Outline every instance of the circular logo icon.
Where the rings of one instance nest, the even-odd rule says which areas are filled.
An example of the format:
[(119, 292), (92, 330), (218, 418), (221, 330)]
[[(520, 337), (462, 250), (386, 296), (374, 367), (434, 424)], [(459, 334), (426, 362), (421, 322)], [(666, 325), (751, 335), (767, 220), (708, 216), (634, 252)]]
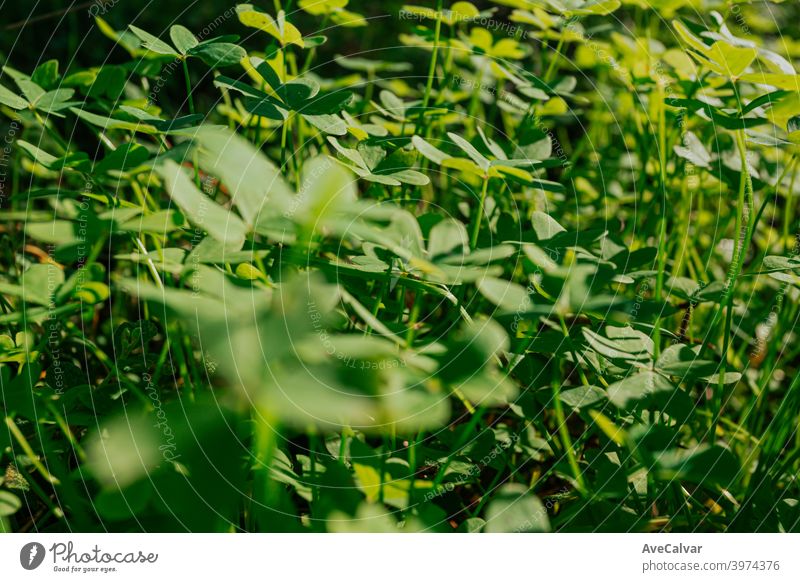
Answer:
[(23, 568), (27, 570), (33, 570), (41, 565), (45, 557), (46, 552), (44, 547), (41, 543), (35, 542), (30, 542), (23, 546), (20, 552), (20, 562)]

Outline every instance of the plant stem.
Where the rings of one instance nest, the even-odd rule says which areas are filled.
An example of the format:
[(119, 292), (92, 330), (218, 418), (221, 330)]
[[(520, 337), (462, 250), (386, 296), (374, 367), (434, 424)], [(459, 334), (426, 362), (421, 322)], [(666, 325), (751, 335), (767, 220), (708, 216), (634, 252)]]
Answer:
[(439, 44), (441, 29), (441, 15), (443, 0), (437, 0), (436, 9), (437, 15), (434, 36), (434, 40), (432, 56), (430, 61), (428, 75), (424, 94), (419, 116), (420, 116), (420, 122), (424, 121), (424, 115), (429, 103), (431, 94), (437, 61)]
[(192, 90), (188, 66), (188, 61), (184, 58), (182, 61), (182, 67), (183, 71), (189, 109), (190, 114), (195, 115), (195, 109)]
[(416, 328), (421, 308), (423, 294), (418, 292), (415, 295), (414, 302), (409, 316), (406, 340), (407, 346), (411, 349), (416, 332)]
[(473, 230), (470, 243), (470, 248), (474, 250), (476, 248), (482, 220), (484, 212), (485, 199), (486, 199), (489, 180), (489, 176), (484, 176), (483, 183), (478, 206), (473, 226)]
[(578, 491), (583, 495), (586, 491), (585, 484), (577, 460), (573, 446), (572, 440), (566, 422), (566, 418), (560, 398), (560, 382), (554, 381), (552, 384), (552, 390), (555, 414), (558, 425), (557, 430), (563, 447), (567, 456), (568, 462), (574, 477)]
[(566, 37), (566, 25), (561, 28), (558, 44), (556, 48), (554, 57), (549, 61), (548, 68), (543, 79), (546, 84), (549, 84), (555, 71), (556, 66), (559, 61), (559, 59)]
[(287, 163), (286, 158), (286, 147), (289, 127), (291, 116), (291, 112), (287, 118), (282, 125), (281, 138), (280, 167), (283, 174), (286, 175), (288, 171)]
[[(714, 414), (711, 426), (710, 442), (714, 443), (716, 436), (716, 431), (724, 403), (725, 376), (727, 372), (732, 321), (733, 299), (738, 278), (742, 270), (746, 253), (752, 238), (754, 222), (754, 213), (752, 212), (754, 197), (752, 179), (747, 168), (747, 151), (744, 130), (740, 129), (736, 133), (736, 141), (740, 156), (741, 167), (735, 226), (735, 242), (730, 273), (725, 294), (717, 314), (724, 308), (726, 312), (722, 333), (723, 345), (721, 353), (721, 362), (717, 392), (714, 399)], [(743, 239), (741, 239), (742, 223), (747, 220)], [(711, 325), (710, 330), (716, 325), (716, 316)]]
[[(184, 57), (182, 60), (182, 67), (184, 75), (184, 80), (187, 94), (187, 98), (190, 115), (195, 115), (195, 109), (192, 89), (188, 66), (188, 60)], [(192, 160), (196, 187), (200, 188), (201, 186), (196, 150), (192, 149)]]
[(41, 462), (38, 455), (35, 453), (25, 437), (19, 429), (14, 421), (10, 416), (5, 416), (5, 422), (9, 432), (14, 438), (28, 457), (31, 463), (45, 480), (49, 483), (57, 486), (61, 482), (49, 472)]
[[(316, 55), (317, 47), (315, 46), (309, 50), (305, 61), (301, 69), (300, 75), (308, 71), (313, 60)], [(320, 29), (320, 33), (324, 31), (326, 27), (329, 18), (329, 14), (325, 14), (321, 22)]]
[[(658, 270), (654, 295), (655, 301), (660, 303), (663, 299), (663, 291), (667, 251), (666, 244), (667, 208), (666, 210), (667, 188), (666, 155), (666, 116), (663, 87), (659, 86), (659, 113), (658, 126), (659, 148), (659, 188), (660, 192), (659, 209), (659, 225), (657, 259)], [(658, 357), (660, 353), (661, 335), (660, 328), (661, 322), (660, 317), (655, 320), (653, 328), (654, 357)]]

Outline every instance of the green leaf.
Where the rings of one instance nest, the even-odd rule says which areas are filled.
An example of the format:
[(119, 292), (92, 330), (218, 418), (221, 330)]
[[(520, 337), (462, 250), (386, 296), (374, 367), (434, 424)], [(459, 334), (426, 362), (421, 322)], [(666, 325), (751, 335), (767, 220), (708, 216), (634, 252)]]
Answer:
[(19, 297), (29, 303), (46, 306), (50, 305), (53, 294), (64, 282), (64, 272), (51, 262), (42, 264), (35, 264), (30, 267), (22, 274), (19, 285), (11, 283), (0, 282), (0, 293)]
[(169, 32), (171, 40), (175, 46), (182, 55), (186, 55), (189, 51), (191, 49), (198, 46), (199, 42), (191, 31), (181, 25), (176, 24), (171, 27)]
[(791, 271), (800, 270), (800, 259), (797, 257), (787, 257), (775, 255), (769, 255), (764, 258), (762, 263), (763, 271), (768, 272)]
[(646, 370), (629, 376), (624, 379), (609, 386), (607, 390), (610, 402), (620, 409), (628, 411), (655, 408), (665, 411), (678, 420), (683, 421), (689, 417), (693, 408), (692, 402), (687, 395), (665, 377), (652, 371)]
[(236, 7), (237, 14), (241, 23), (247, 26), (259, 29), (269, 34), (278, 40), (282, 46), (294, 44), (300, 47), (304, 47), (302, 36), (298, 29), (293, 25), (285, 20), (285, 14), (282, 10), (278, 12), (277, 18), (274, 18), (268, 14), (257, 10), (250, 4), (241, 4)]
[[(27, 100), (32, 103), (45, 94), (45, 90), (26, 76), (23, 75), (16, 78), (15, 81), (18, 86)], [(4, 68), (5, 71), (8, 68)]]
[(283, 83), (278, 75), (269, 63), (259, 57), (250, 57), (250, 63), (273, 90), (277, 91), (282, 87)]
[(70, 107), (70, 111), (77, 116), (90, 124), (98, 126), (106, 130), (119, 129), (123, 130), (140, 132), (150, 134), (157, 134), (158, 130), (155, 126), (144, 123), (137, 123), (115, 119), (96, 114), (80, 109)]
[(663, 351), (655, 365), (656, 370), (666, 375), (682, 377), (682, 379), (690, 376), (695, 377), (707, 376), (715, 371), (719, 365), (716, 362), (700, 359), (697, 352), (688, 346), (683, 344), (673, 344)]
[(10, 91), (4, 86), (0, 85), (0, 103), (16, 110), (24, 109), (28, 107), (28, 101)]
[(56, 265), (52, 263), (34, 264), (24, 272), (21, 279), (21, 283), (25, 293), (25, 300), (33, 302), (42, 305), (46, 305), (50, 302), (52, 294), (64, 283), (65, 278), (64, 271)]
[(435, 260), (439, 257), (455, 254), (456, 255), (462, 255), (468, 252), (469, 248), (469, 236), (462, 222), (456, 220), (451, 218), (445, 218), (432, 227), (428, 240), (427, 249), (428, 255), (431, 260)]
[(245, 49), (233, 43), (212, 43), (208, 44), (202, 44), (193, 48), (188, 51), (189, 55), (198, 57), (210, 67), (221, 67), (238, 65), (247, 55)]
[(311, 99), (295, 108), (300, 112), (306, 115), (321, 115), (339, 113), (349, 104), (353, 97), (353, 92), (341, 90)]
[(624, 446), (628, 439), (628, 435), (626, 431), (618, 426), (610, 419), (599, 411), (591, 410), (588, 412), (594, 422), (606, 437), (619, 446)]
[(319, 15), (330, 14), (345, 7), (348, 3), (348, 0), (299, 0), (298, 5), (301, 9), (313, 15)]
[(546, 273), (551, 273), (558, 269), (558, 264), (552, 259), (550, 254), (540, 247), (533, 244), (525, 244), (522, 248), (527, 258), (537, 267)]
[(412, 142), (416, 149), (425, 157), (438, 165), (444, 164), (442, 163), (451, 157), (435, 147), (419, 136), (416, 135), (412, 137)]
[(142, 415), (131, 415), (124, 418), (116, 418), (105, 422), (102, 433), (96, 433), (87, 444), (88, 466), (94, 476), (103, 484), (110, 488), (125, 487), (134, 483), (144, 475), (156, 468), (162, 459), (158, 448), (160, 444), (160, 435), (156, 430), (152, 420)]
[(356, 168), (360, 168), (364, 170), (370, 170), (366, 162), (362, 156), (359, 150), (345, 147), (334, 137), (328, 137), (327, 140), (341, 156), (353, 164)]
[(114, 101), (118, 100), (121, 96), (124, 89), (127, 77), (127, 72), (122, 66), (107, 65), (102, 67), (92, 81), (87, 96), (96, 98), (105, 96)]
[(593, 0), (595, 1), (590, 1), (578, 7), (569, 10), (570, 13), (576, 15), (607, 15), (617, 10), (621, 5), (620, 0)]
[(705, 102), (694, 99), (671, 98), (666, 101), (669, 105), (677, 107), (683, 107), (691, 111), (697, 111), (702, 110), (716, 123), (726, 129), (734, 130), (751, 128), (766, 124), (768, 120), (761, 118), (743, 118), (733, 117), (721, 111), (715, 107)]
[[(298, 110), (305, 103), (319, 93), (319, 84), (309, 79), (299, 78), (295, 80), (282, 85), (276, 92), (280, 97), (291, 109)], [(321, 111), (317, 113), (331, 113), (334, 111)], [(308, 113), (315, 113), (313, 110)]]
[(244, 243), (247, 229), (242, 220), (200, 192), (184, 170), (178, 164), (171, 160), (165, 160), (163, 164), (158, 170), (159, 175), (164, 179), (167, 191), (178, 206), (191, 222), (207, 231), (210, 235), (235, 250), (241, 248)]
[(304, 37), (305, 48), (312, 48), (324, 45), (328, 39), (325, 35), (315, 35)]
[(101, 491), (94, 499), (94, 506), (98, 513), (104, 520), (112, 521), (121, 521), (133, 518), (143, 512), (152, 496), (153, 491), (150, 483), (143, 481), (122, 489), (113, 487)]
[(399, 181), (399, 182), (418, 186), (424, 186), (430, 183), (429, 178), (423, 174), (417, 171), (409, 169), (404, 169), (396, 172), (392, 172), (391, 176)]
[(144, 47), (153, 52), (158, 54), (177, 57), (180, 54), (174, 48), (153, 35), (129, 23), (129, 29), (141, 40)]
[(59, 159), (51, 154), (32, 144), (23, 140), (18, 140), (17, 145), (33, 159), (37, 163), (49, 169), (55, 168)]
[[(265, 93), (247, 84), (223, 75), (218, 75), (214, 80), (214, 84), (219, 87), (223, 87), (234, 90), (244, 95), (260, 99), (269, 99), (270, 97)], [(281, 105), (277, 98), (273, 103)]]
[(132, 168), (136, 168), (148, 160), (150, 154), (147, 148), (133, 142), (129, 142), (120, 145), (117, 149), (113, 151), (106, 156), (95, 166), (94, 171), (102, 173), (112, 171), (126, 171)]
[(534, 231), (538, 240), (542, 241), (549, 240), (559, 233), (566, 232), (566, 229), (562, 226), (553, 218), (549, 215), (540, 211), (534, 211), (532, 217), (532, 222)]
[(547, 510), (540, 500), (521, 484), (507, 484), (497, 490), (487, 508), (485, 518), (486, 524), (484, 529), (488, 533), (511, 533), (550, 532), (550, 525)]
[(731, 451), (720, 446), (699, 445), (691, 449), (685, 450), (670, 450), (655, 455), (655, 470), (657, 478), (667, 481), (675, 480), (688, 482), (708, 487), (716, 486), (727, 489), (733, 488), (740, 475), (740, 466), (738, 461)]
[(708, 46), (683, 23), (677, 20), (673, 20), (672, 23), (674, 27), (683, 41), (696, 51), (701, 54), (705, 53), (708, 49)]
[(58, 75), (59, 64), (57, 60), (51, 59), (36, 67), (31, 76), (32, 81), (46, 90), (54, 89), (58, 81), (59, 73)]
[(485, 277), (477, 282), (477, 287), (480, 293), (493, 304), (508, 312), (514, 313), (527, 311), (531, 303), (528, 293), (524, 287), (515, 283), (501, 279), (490, 277)]
[(725, 41), (717, 41), (708, 49), (704, 50), (697, 58), (713, 71), (723, 76), (733, 79), (739, 78), (758, 56), (757, 49), (746, 47), (736, 47)]
[(792, 91), (800, 91), (800, 75), (794, 74), (772, 73), (766, 73), (758, 72), (756, 73), (746, 74), (741, 76), (740, 80), (758, 84), (770, 85), (783, 90)]
[(650, 361), (654, 350), (653, 342), (647, 335), (630, 327), (606, 326), (605, 331), (607, 338), (586, 327), (582, 329), (583, 334), (587, 341), (594, 351), (612, 361), (628, 364), (639, 363), (646, 363)]
[(484, 527), (486, 523), (484, 519), (478, 518), (468, 518), (459, 526), (458, 531), (465, 533), (479, 533)]
[(699, 379), (712, 386), (718, 386), (721, 382), (725, 385), (735, 384), (741, 379), (742, 375), (740, 372), (726, 372), (724, 376), (720, 374), (714, 374)]
[(282, 215), (290, 210), (293, 204), (294, 193), (286, 182), (278, 168), (257, 148), (241, 136), (226, 129), (206, 127), (198, 130), (195, 135), (198, 146), (200, 166), (211, 175), (217, 176), (229, 190), (233, 201), (247, 225), (253, 226), (261, 219), (267, 219)]
[(303, 114), (303, 118), (316, 128), (325, 133), (332, 135), (337, 135), (342, 136), (347, 134), (347, 126), (342, 118), (336, 115), (311, 115)]
[(607, 398), (605, 390), (597, 386), (589, 385), (561, 391), (560, 396), (561, 401), (568, 406), (578, 410), (597, 404), (606, 400)]
[(674, 150), (677, 155), (685, 159), (698, 167), (710, 168), (711, 156), (697, 136), (692, 131), (687, 131), (683, 137), (683, 145), (675, 145)]
[(487, 172), (491, 162), (485, 157), (470, 143), (461, 137), (449, 131), (448, 135), (453, 142), (468, 155), (468, 156), (483, 172)]
[(314, 230), (319, 230), (325, 226), (326, 219), (335, 215), (356, 201), (357, 197), (356, 185), (352, 175), (340, 165), (335, 163), (329, 158), (325, 156), (318, 156), (305, 163), (303, 169), (303, 185), (293, 202), (293, 215), (297, 221)]
[(63, 220), (54, 220), (47, 222), (36, 222), (30, 221), (25, 224), (25, 231), (27, 235), (37, 240), (55, 245), (72, 244), (77, 244), (79, 240), (75, 233), (74, 225), (71, 221)]
[(272, 101), (265, 97), (266, 98), (245, 97), (244, 104), (246, 109), (251, 113), (265, 118), (280, 121), (284, 121), (288, 115), (284, 111), (272, 103)]
[(21, 509), (22, 503), (18, 497), (9, 491), (0, 490), (0, 517), (11, 516)]
[(74, 89), (57, 89), (46, 93), (37, 99), (33, 105), (35, 109), (50, 113), (59, 111), (75, 104), (68, 101), (74, 94)]

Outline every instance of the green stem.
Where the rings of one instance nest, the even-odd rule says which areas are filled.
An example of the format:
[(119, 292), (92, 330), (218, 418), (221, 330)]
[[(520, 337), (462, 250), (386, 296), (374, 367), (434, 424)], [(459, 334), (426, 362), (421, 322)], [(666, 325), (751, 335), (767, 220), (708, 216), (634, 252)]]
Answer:
[(441, 29), (441, 15), (443, 0), (437, 0), (436, 8), (437, 16), (434, 34), (434, 39), (433, 50), (429, 68), (427, 80), (421, 108), (420, 113), (420, 121), (424, 121), (424, 113), (428, 106), (433, 85), (433, 81), (437, 62), (439, 44)]
[(38, 111), (33, 110), (34, 115), (37, 120), (44, 130), (58, 145), (62, 149), (64, 154), (68, 153), (69, 149), (68, 145), (54, 129), (50, 127), (47, 123), (41, 116)]
[(39, 459), (39, 456), (35, 453), (25, 437), (19, 429), (14, 421), (11, 417), (5, 416), (5, 422), (9, 432), (17, 442), (32, 464), (43, 478), (49, 483), (57, 486), (61, 482), (48, 471)]
[[(663, 88), (659, 89), (659, 114), (658, 125), (659, 147), (659, 183), (660, 189), (659, 211), (660, 209), (657, 260), (658, 270), (654, 295), (655, 301), (659, 302), (663, 300), (663, 291), (667, 252), (666, 246), (667, 242), (666, 232), (667, 218), (667, 207), (666, 203), (667, 195), (666, 148), (666, 117)], [(653, 326), (654, 355), (657, 359), (660, 353), (661, 336), (660, 329), (661, 321), (658, 317)]]
[(478, 104), (480, 101), (480, 95), (483, 84), (483, 80), (486, 68), (482, 67), (478, 73), (470, 100), (467, 118), (465, 124), (467, 127), (467, 137), (471, 137), (475, 134), (477, 125), (476, 116)]
[[(315, 46), (310, 49), (308, 53), (305, 61), (301, 69), (301, 74), (302, 74), (308, 71), (313, 60), (316, 55), (317, 47)], [(320, 33), (325, 30), (329, 18), (329, 14), (325, 14), (321, 22), (320, 29)]]
[(291, 113), (289, 113), (289, 117), (285, 120), (282, 127), (281, 138), (281, 144), (280, 163), (281, 170), (285, 176), (288, 171), (286, 159), (286, 147)]
[(580, 493), (584, 494), (586, 490), (582, 474), (580, 470), (573, 446), (572, 440), (566, 422), (566, 418), (560, 398), (560, 389), (561, 387), (559, 382), (552, 382), (552, 388), (554, 407), (554, 411), (556, 416), (557, 428), (562, 445), (567, 456), (568, 462), (574, 476), (577, 488)]
[[(721, 303), (720, 310), (724, 308), (726, 312), (726, 316), (723, 322), (723, 346), (721, 354), (721, 363), (718, 386), (714, 401), (714, 415), (710, 430), (710, 441), (714, 443), (716, 436), (716, 431), (724, 403), (724, 397), (725, 377), (728, 366), (730, 339), (732, 324), (733, 299), (737, 282), (742, 270), (746, 253), (752, 239), (755, 215), (752, 210), (754, 205), (754, 196), (752, 180), (747, 167), (747, 151), (744, 130), (737, 130), (736, 135), (736, 141), (740, 156), (741, 167), (740, 176), (740, 183), (735, 224), (735, 243), (730, 274), (725, 294)], [(745, 220), (745, 210), (747, 210), (747, 221), (743, 239), (740, 239), (743, 221)], [(719, 315), (715, 315), (711, 328), (715, 326)]]
[(182, 59), (182, 67), (183, 71), (189, 109), (190, 114), (195, 115), (195, 109), (190, 78), (187, 59)]
[(561, 29), (558, 43), (555, 52), (554, 58), (551, 59), (549, 63), (548, 68), (543, 79), (546, 84), (549, 84), (555, 71), (555, 68), (558, 62), (566, 37), (566, 25)]
[(417, 324), (421, 308), (423, 294), (419, 292), (416, 292), (414, 302), (409, 317), (406, 341), (408, 347), (411, 348), (415, 337)]
[[(186, 58), (182, 58), (182, 67), (184, 75), (184, 80), (187, 94), (187, 98), (190, 115), (195, 115), (195, 107), (194, 103), (191, 83), (188, 66), (188, 62)], [(192, 150), (192, 160), (196, 187), (200, 188), (201, 186), (196, 150)]]
[(485, 199), (486, 199), (489, 180), (489, 176), (484, 176), (479, 203), (476, 213), (470, 245), (471, 250), (476, 248), (482, 220), (484, 212)]

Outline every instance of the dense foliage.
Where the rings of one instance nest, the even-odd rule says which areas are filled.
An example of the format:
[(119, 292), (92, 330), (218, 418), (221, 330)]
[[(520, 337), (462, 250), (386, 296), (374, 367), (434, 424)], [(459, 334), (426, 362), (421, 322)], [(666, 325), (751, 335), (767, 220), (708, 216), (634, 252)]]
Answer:
[[(796, 531), (800, 528), (798, 323), (799, 267), (797, 156), (800, 139), (800, 40), (791, 36), (797, 5), (708, 0), (498, 0), (494, 3), (432, 2), (368, 19), (348, 0), (277, 2), (221, 7), (217, 19), (198, 31), (165, 21), (157, 29), (113, 24), (114, 3), (98, 2), (88, 11), (106, 43), (93, 67), (80, 67), (67, 55), (43, 54), (33, 70), (15, 70), (12, 49), (0, 75), (4, 146), (0, 167), (0, 378), (4, 421), (0, 435), (0, 531)], [(342, 55), (336, 35), (371, 29), (374, 42)], [(234, 24), (240, 35), (217, 34), (222, 23)]]

